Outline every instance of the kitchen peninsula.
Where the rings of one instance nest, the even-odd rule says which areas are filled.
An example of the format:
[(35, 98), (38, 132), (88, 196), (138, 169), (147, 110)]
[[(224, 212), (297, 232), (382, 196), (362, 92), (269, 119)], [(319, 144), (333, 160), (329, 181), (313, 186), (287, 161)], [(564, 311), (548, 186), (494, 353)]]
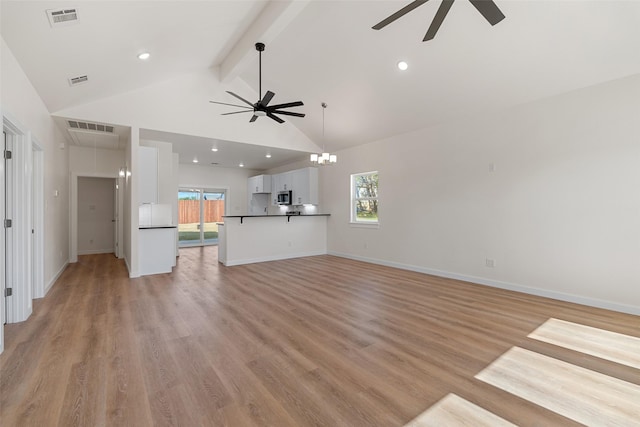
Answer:
[(219, 236), (218, 261), (227, 266), (325, 254), (327, 253), (327, 244), (326, 233), (329, 214), (287, 214), (285, 215), (248, 215), (224, 216), (224, 223), (218, 223)]

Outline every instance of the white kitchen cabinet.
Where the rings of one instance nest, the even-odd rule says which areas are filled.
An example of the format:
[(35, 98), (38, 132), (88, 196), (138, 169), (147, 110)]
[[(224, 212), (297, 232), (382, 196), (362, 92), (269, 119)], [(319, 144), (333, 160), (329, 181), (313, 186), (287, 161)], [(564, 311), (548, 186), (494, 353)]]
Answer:
[(139, 204), (154, 203), (158, 202), (158, 149), (154, 147), (139, 146), (139, 158), (137, 171), (134, 171), (137, 175), (139, 195)]
[(292, 190), (292, 172), (285, 172), (273, 176), (273, 192), (288, 191)]
[(272, 189), (271, 193), (272, 197), (272, 204), (277, 206), (277, 193), (283, 191), (292, 191), (292, 172), (284, 172), (276, 175), (272, 175)]
[(269, 175), (259, 175), (257, 176), (253, 176), (248, 179), (248, 194), (263, 193), (270, 193), (272, 185), (272, 177)]
[(318, 192), (318, 168), (310, 167), (299, 169), (291, 172), (292, 176), (292, 204), (297, 205), (310, 204), (317, 205), (319, 201)]
[(172, 269), (176, 264), (176, 256), (175, 247), (177, 228), (174, 226), (166, 227), (140, 227), (138, 235), (139, 273), (141, 276), (165, 273), (171, 273)]

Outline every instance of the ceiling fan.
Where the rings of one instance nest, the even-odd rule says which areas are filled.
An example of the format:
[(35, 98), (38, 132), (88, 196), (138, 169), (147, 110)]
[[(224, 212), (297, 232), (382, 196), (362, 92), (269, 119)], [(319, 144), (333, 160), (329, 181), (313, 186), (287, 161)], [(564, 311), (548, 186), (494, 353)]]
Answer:
[(277, 114), (298, 117), (305, 117), (305, 114), (296, 112), (284, 111), (281, 109), (305, 105), (302, 101), (298, 101), (274, 105), (268, 105), (275, 94), (268, 90), (262, 98), (262, 91), (261, 80), (262, 72), (261, 57), (266, 45), (259, 42), (254, 45), (259, 54), (259, 95), (260, 99), (255, 103), (250, 102), (238, 95), (230, 91), (225, 91), (248, 105), (242, 105), (232, 104), (214, 101), (209, 101), (212, 103), (237, 107), (247, 109), (242, 111), (237, 111), (221, 114), (224, 115), (238, 114), (240, 113), (253, 112), (253, 115), (249, 121), (253, 122), (259, 117), (266, 116), (280, 123), (285, 121), (275, 115)]
[[(505, 18), (505, 16), (496, 5), (493, 0), (468, 0), (478, 11), (492, 26), (495, 25)], [(422, 42), (433, 39), (453, 4), (454, 0), (443, 0)], [(420, 6), (429, 0), (415, 0), (396, 12), (372, 27), (372, 29), (379, 30)]]

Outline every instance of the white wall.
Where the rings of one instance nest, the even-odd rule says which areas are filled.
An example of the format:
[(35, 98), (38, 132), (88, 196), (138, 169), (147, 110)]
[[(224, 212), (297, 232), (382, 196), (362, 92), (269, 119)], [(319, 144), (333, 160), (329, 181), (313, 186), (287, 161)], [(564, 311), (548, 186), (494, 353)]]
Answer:
[[(324, 206), (329, 213), (328, 246), (331, 253), (560, 298), (640, 314), (640, 143), (638, 139), (638, 121), (640, 117), (640, 75), (532, 103), (390, 138), (340, 152), (338, 165), (320, 170)], [(378, 229), (357, 228), (349, 225), (350, 174), (379, 170), (380, 224)], [(495, 268), (485, 267), (486, 258), (495, 260)]]
[(247, 181), (248, 177), (259, 174), (257, 171), (248, 169), (225, 168), (217, 167), (194, 165), (179, 164), (179, 186), (182, 188), (202, 188), (223, 189), (227, 190), (225, 205), (227, 215), (238, 215), (247, 213)]
[(105, 178), (79, 177), (78, 182), (78, 254), (114, 253), (114, 248), (114, 210), (115, 179)]
[[(68, 259), (69, 209), (68, 161), (64, 146), (60, 147), (64, 142), (64, 138), (54, 123), (43, 103), (4, 41), (0, 38), (0, 53), (1, 97), (2, 115), (9, 117), (28, 132), (27, 136), (36, 139), (44, 152), (44, 278), (45, 288), (48, 289), (65, 267)], [(3, 344), (3, 337), (0, 333), (0, 350)], [(0, 297), (0, 303), (4, 304), (4, 300)]]
[(14, 118), (32, 133), (44, 149), (45, 241), (45, 283), (49, 283), (60, 271), (66, 264), (68, 257), (68, 222), (69, 206), (68, 163), (66, 150), (60, 148), (60, 144), (64, 144), (65, 140), (59, 129), (55, 125), (44, 104), (31, 84), (4, 41), (2, 39), (1, 64), (2, 86), (2, 112)]
[(126, 169), (131, 172), (125, 179), (124, 228), (125, 261), (131, 278), (139, 277), (139, 241), (138, 237), (139, 229), (139, 194), (138, 196), (139, 180), (143, 178), (137, 172), (136, 167), (139, 163), (139, 148), (140, 144), (139, 135), (139, 128), (132, 126), (130, 131), (129, 142), (125, 151), (125, 157)]
[(117, 177), (120, 169), (125, 165), (125, 150), (114, 150), (95, 148), (76, 146), (71, 145), (68, 147), (69, 155), (69, 168), (72, 174), (74, 173), (79, 176)]

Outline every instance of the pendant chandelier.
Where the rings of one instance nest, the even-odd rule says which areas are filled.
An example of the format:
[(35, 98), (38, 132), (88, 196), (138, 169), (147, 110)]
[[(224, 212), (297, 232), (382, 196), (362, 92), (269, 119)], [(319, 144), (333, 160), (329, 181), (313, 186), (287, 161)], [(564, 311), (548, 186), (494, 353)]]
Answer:
[(314, 153), (310, 155), (310, 161), (315, 164), (323, 166), (330, 165), (337, 163), (337, 155), (326, 152), (325, 147), (325, 110), (327, 106), (326, 102), (322, 102), (321, 105), (323, 109), (322, 120), (322, 130), (323, 148), (322, 153)]

